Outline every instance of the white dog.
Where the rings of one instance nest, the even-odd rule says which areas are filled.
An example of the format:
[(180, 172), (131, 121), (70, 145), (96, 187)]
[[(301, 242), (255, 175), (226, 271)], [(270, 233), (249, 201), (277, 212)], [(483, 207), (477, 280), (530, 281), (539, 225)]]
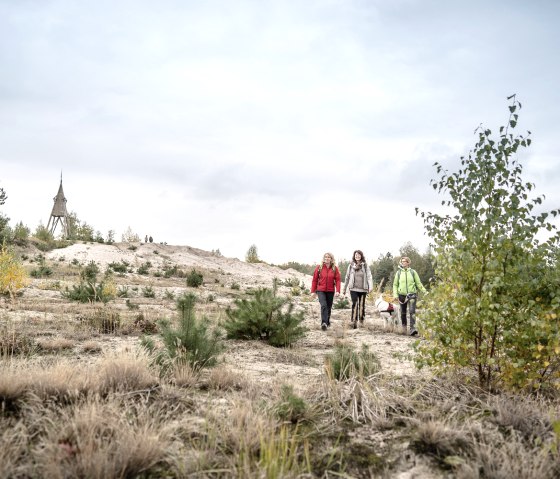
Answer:
[(398, 317), (399, 305), (385, 301), (380, 293), (374, 304), (381, 316), (385, 321), (385, 325), (398, 325)]

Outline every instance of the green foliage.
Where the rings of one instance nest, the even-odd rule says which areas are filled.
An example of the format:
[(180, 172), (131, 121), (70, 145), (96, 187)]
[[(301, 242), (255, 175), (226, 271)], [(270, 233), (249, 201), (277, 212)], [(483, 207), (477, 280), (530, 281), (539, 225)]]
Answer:
[(117, 296), (117, 289), (109, 269), (105, 274), (102, 280), (98, 284), (97, 277), (100, 271), (98, 265), (92, 260), (87, 266), (80, 271), (80, 283), (77, 285), (73, 285), (71, 289), (66, 287), (62, 294), (66, 298), (84, 303), (89, 302), (96, 302), (100, 301), (106, 303)]
[[(433, 282), (435, 274), (434, 266), (435, 260), (429, 248), (424, 254), (419, 253), (418, 249), (409, 242), (406, 242), (400, 249), (400, 257), (405, 256), (411, 258), (411, 266), (418, 274), (423, 285), (429, 290), (431, 282)], [(400, 258), (395, 258), (395, 272), (397, 269)], [(393, 277), (390, 277), (390, 283), (392, 286)]]
[(259, 288), (254, 291), (254, 296), (249, 299), (235, 299), (235, 309), (230, 308), (226, 309), (227, 319), (224, 325), (228, 338), (239, 339), (262, 339), (277, 347), (283, 347), (291, 345), (304, 335), (307, 329), (302, 325), (304, 319), (303, 312), (293, 313), (294, 306), (289, 298), (277, 296), (276, 286), (272, 289), (266, 288)]
[(156, 362), (161, 368), (164, 373), (173, 365), (189, 364), (195, 371), (207, 367), (214, 366), (217, 362), (217, 357), (223, 351), (223, 346), (220, 333), (217, 329), (209, 330), (208, 325), (208, 319), (203, 316), (200, 320), (196, 317), (194, 308), (196, 300), (196, 295), (189, 293), (184, 295), (177, 300), (177, 307), (179, 314), (179, 322), (176, 328), (167, 320), (161, 320), (158, 324), (163, 345), (162, 347), (157, 347), (155, 341), (151, 338), (142, 338), (141, 344), (151, 352), (155, 354)]
[(203, 274), (197, 271), (193, 268), (190, 273), (187, 274), (186, 278), (186, 282), (187, 286), (196, 288), (202, 285), (203, 281)]
[(15, 227), (13, 233), (13, 241), (17, 244), (22, 246), (27, 244), (30, 234), (30, 229), (26, 226), (20, 221)]
[(281, 388), (281, 396), (274, 408), (275, 415), (282, 421), (296, 424), (305, 421), (308, 415), (309, 407), (303, 398), (294, 393), (293, 386), (284, 384)]
[(147, 262), (141, 264), (139, 268), (137, 269), (137, 273), (141, 275), (148, 275), (149, 273), (149, 269), (150, 269), (152, 265), (151, 262), (147, 261)]
[(240, 286), (239, 283), (235, 282), (233, 282), (230, 286), (231, 289), (234, 290), (240, 290)]
[(326, 356), (325, 361), (325, 367), (329, 378), (339, 380), (346, 380), (355, 377), (366, 377), (378, 372), (381, 367), (380, 362), (375, 353), (371, 352), (366, 344), (362, 344), (361, 350), (357, 352), (350, 346), (343, 344), (338, 344), (334, 352)]
[(37, 278), (48, 277), (52, 275), (53, 273), (52, 268), (46, 264), (46, 262), (45, 257), (41, 255), (41, 256), (38, 260), (39, 265), (38, 268), (32, 270), (30, 273), (31, 276)]
[[(556, 383), (560, 377), (560, 303), (558, 251), (559, 236), (547, 219), (549, 215), (558, 216), (559, 210), (537, 213), (543, 198), (527, 199), (534, 186), (521, 180), (522, 166), (516, 158), (517, 151), (530, 145), (530, 138), (509, 133), (516, 127), (520, 105), (513, 95), (508, 126), (500, 128), (499, 138), (495, 138), (489, 129), (477, 128), (478, 141), (466, 159), (462, 156), (460, 170), (450, 174), (436, 163), (439, 179), (431, 181), (435, 190), (448, 193), (449, 199), (441, 202), (455, 212), (444, 216), (428, 212), (421, 213), (428, 234), (432, 239), (437, 260), (436, 275), (438, 279), (428, 299), (422, 318), (422, 330), (425, 340), (417, 343), (419, 366), (428, 365), (440, 371), (468, 368), (474, 371), (482, 388), (495, 388), (501, 385), (518, 388), (547, 386)], [(550, 239), (542, 243), (536, 238), (541, 231), (548, 232)]]
[(391, 253), (388, 252), (384, 255), (379, 255), (378, 259), (372, 262), (371, 265), (372, 278), (374, 285), (379, 285), (382, 281), (385, 288), (388, 285), (392, 285), (392, 280), (395, 268), (394, 263), (394, 259)]
[(257, 246), (253, 244), (249, 248), (246, 254), (246, 262), (251, 263), (258, 263), (262, 261), (258, 258), (258, 253)]
[(333, 307), (335, 309), (346, 309), (350, 308), (350, 304), (349, 299), (343, 296), (341, 296), (336, 300), (338, 301), (334, 302)]
[(69, 212), (68, 215), (68, 223), (69, 239), (77, 241), (93, 242), (96, 238), (95, 232), (93, 227), (89, 225), (84, 221), (80, 220), (75, 212)]
[(46, 243), (51, 243), (55, 240), (53, 236), (45, 226), (41, 223), (40, 222), (38, 226), (37, 226), (33, 236), (37, 239)]
[(142, 289), (142, 293), (143, 297), (150, 298), (155, 298), (156, 296), (155, 292), (152, 286), (150, 285), (148, 285)]
[(115, 262), (108, 263), (108, 267), (112, 269), (114, 272), (122, 274), (126, 273), (130, 265), (127, 261), (123, 260), (122, 259), (119, 263)]

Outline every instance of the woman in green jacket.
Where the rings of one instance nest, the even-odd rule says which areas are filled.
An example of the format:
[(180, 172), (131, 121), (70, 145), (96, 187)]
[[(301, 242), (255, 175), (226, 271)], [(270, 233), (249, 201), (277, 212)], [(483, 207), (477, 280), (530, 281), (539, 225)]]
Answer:
[(415, 326), (416, 320), (416, 304), (418, 290), (425, 294), (427, 292), (421, 282), (417, 272), (410, 267), (411, 262), (409, 257), (402, 257), (400, 261), (399, 267), (395, 275), (393, 283), (393, 297), (398, 300), (400, 305), (401, 319), (403, 328), (406, 332), (407, 324), (407, 305), (408, 305), (410, 316), (410, 335), (415, 337), (418, 333)]

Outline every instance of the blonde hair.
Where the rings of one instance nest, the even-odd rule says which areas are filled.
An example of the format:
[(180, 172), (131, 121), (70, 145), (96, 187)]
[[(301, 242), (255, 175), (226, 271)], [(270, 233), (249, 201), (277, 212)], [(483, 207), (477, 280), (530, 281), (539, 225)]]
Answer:
[(336, 266), (336, 262), (335, 258), (333, 254), (329, 252), (325, 252), (327, 253), (324, 253), (322, 258), (321, 259), (320, 264), (323, 264), (325, 255), (329, 255), (331, 258), (331, 264), (334, 266)]
[(411, 264), (411, 261), (409, 257), (404, 256), (403, 258), (402, 256), (400, 261), (402, 262), (404, 260), (408, 261), (409, 264)]

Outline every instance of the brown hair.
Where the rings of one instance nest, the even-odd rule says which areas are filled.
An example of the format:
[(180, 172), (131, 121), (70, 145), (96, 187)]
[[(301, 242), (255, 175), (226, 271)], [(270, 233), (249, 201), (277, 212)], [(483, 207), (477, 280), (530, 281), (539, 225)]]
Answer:
[(361, 258), (361, 262), (366, 263), (368, 263), (367, 262), (363, 253), (361, 250), (355, 250), (353, 254), (352, 255), (352, 260), (353, 264), (356, 260), (355, 259), (355, 255), (356, 253), (360, 254)]

